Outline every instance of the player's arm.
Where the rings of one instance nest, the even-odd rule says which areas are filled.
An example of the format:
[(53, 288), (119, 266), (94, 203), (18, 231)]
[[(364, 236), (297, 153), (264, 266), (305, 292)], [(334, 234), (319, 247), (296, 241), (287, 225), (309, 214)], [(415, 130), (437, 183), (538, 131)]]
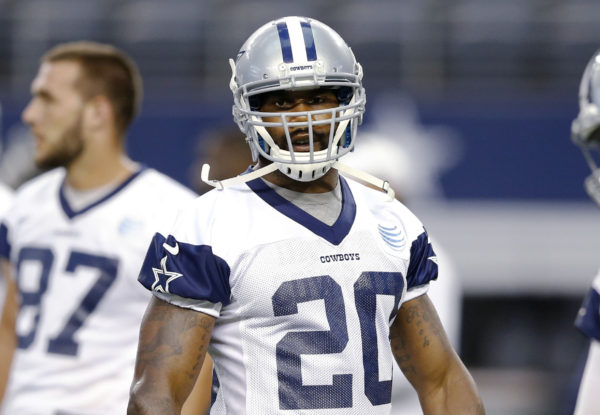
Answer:
[(202, 368), (193, 388), (182, 408), (181, 415), (200, 415), (207, 414), (210, 407), (212, 388), (212, 377), (213, 365), (212, 360), (208, 354), (206, 354)]
[(591, 415), (596, 413), (600, 407), (600, 396), (598, 392), (600, 389), (600, 341), (596, 340), (592, 340), (590, 347), (586, 364), (579, 389), (575, 411), (575, 415)]
[(470, 414), (483, 415), (485, 411), (474, 381), (450, 344), (433, 305), (426, 294), (413, 299), (402, 305), (390, 330), (390, 340), (394, 356), (399, 366), (418, 394), (425, 415), (465, 415)]
[(14, 351), (17, 345), (17, 338), (15, 330), (16, 317), (19, 305), (16, 284), (12, 277), (10, 263), (5, 259), (0, 259), (0, 276), (4, 281), (6, 289), (5, 294), (4, 304), (0, 318), (0, 404), (2, 402), (9, 376)]
[(151, 300), (142, 322), (134, 378), (131, 388), (127, 415), (163, 415), (180, 414), (182, 406), (191, 391), (200, 372), (211, 336), (215, 318), (196, 311), (177, 307), (154, 297)]

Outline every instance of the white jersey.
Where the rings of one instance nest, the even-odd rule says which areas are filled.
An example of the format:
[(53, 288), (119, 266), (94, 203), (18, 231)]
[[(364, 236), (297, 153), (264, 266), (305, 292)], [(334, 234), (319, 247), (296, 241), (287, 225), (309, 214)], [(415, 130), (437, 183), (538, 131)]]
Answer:
[(0, 183), (0, 218), (3, 218), (7, 211), (11, 205), (14, 197), (14, 191), (9, 187), (3, 183)]
[(393, 358), (389, 341), (389, 329), (401, 304), (426, 292), (429, 282), (437, 276), (436, 259), (423, 226), (415, 216), (398, 201), (384, 201), (385, 196), (356, 182), (341, 178), (342, 212), (333, 226), (327, 226), (280, 196), (260, 179), (219, 191), (214, 190), (197, 199), (181, 215), (170, 236), (156, 235), (142, 267), (139, 281), (163, 300), (217, 317), (209, 349), (220, 387), (210, 414), (390, 414)]
[(135, 360), (140, 323), (149, 299), (147, 291), (140, 287), (136, 279), (149, 243), (156, 228), (170, 228), (176, 216), (176, 208), (195, 197), (190, 190), (152, 169), (142, 169), (109, 194), (79, 211), (74, 211), (65, 199), (63, 187), (65, 172), (61, 167), (41, 175), (23, 186), (17, 193), (13, 206), (6, 215), (0, 234), (0, 254), (9, 258), (14, 268), (20, 295), (20, 308), (17, 320), (18, 348), (15, 352), (3, 413), (7, 415), (112, 415), (125, 413)]

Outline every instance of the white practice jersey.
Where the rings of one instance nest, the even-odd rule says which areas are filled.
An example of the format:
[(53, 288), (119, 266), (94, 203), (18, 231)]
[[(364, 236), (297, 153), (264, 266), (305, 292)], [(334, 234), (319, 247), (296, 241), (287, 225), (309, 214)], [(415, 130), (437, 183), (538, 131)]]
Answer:
[(390, 414), (393, 359), (389, 342), (389, 329), (401, 304), (426, 292), (429, 282), (437, 276), (436, 258), (422, 224), (411, 212), (398, 201), (386, 201), (384, 195), (355, 182), (341, 178), (343, 204), (339, 219), (331, 226), (322, 223), (280, 196), (260, 179), (222, 190), (214, 190), (197, 199), (182, 213), (168, 238), (157, 234), (142, 267), (139, 281), (161, 299), (217, 317), (209, 350), (220, 386), (210, 414)]
[(585, 298), (576, 318), (576, 325), (588, 338), (595, 340), (600, 341), (600, 271), (595, 278), (591, 287), (586, 297)]
[(112, 415), (125, 413), (135, 360), (140, 323), (149, 299), (147, 291), (140, 287), (136, 279), (155, 228), (169, 229), (173, 224), (178, 208), (195, 197), (194, 193), (153, 169), (142, 169), (109, 194), (79, 211), (73, 211), (62, 192), (66, 172), (61, 168), (41, 175), (23, 186), (17, 193), (13, 206), (7, 214), (0, 232), (0, 253), (12, 262), (20, 295), (20, 308), (17, 320), (18, 348), (15, 354), (3, 410), (5, 415)]

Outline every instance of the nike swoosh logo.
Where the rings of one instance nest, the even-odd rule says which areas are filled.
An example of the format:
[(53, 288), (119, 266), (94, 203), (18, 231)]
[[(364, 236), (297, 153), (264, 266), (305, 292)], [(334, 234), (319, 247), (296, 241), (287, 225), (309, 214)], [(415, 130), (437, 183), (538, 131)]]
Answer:
[(177, 242), (176, 242), (174, 246), (172, 246), (168, 245), (165, 241), (165, 243), (163, 243), (163, 247), (171, 254), (173, 255), (177, 255), (179, 252), (179, 246)]
[(427, 259), (432, 261), (433, 262), (437, 265), (438, 265), (438, 261), (437, 256), (430, 256), (432, 257), (428, 257)]

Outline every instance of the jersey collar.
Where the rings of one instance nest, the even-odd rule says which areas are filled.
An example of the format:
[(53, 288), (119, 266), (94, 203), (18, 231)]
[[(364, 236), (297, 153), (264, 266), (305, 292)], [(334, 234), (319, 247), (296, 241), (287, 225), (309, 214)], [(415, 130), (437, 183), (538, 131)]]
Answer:
[(334, 224), (330, 226), (320, 221), (278, 194), (259, 178), (246, 183), (251, 190), (264, 201), (270, 205), (281, 213), (334, 245), (339, 245), (349, 232), (353, 224), (356, 214), (356, 205), (352, 194), (346, 181), (343, 177), (339, 176), (341, 186), (342, 198), (342, 207), (340, 215)]
[(59, 198), (61, 206), (66, 216), (71, 219), (86, 212), (103, 203), (118, 193), (130, 183), (143, 172), (147, 168), (143, 165), (139, 170), (135, 172), (128, 178), (122, 183), (113, 190), (103, 197), (80, 210), (76, 211), (72, 209), (67, 200), (64, 193), (64, 188), (66, 177), (66, 175), (62, 182), (59, 191)]

